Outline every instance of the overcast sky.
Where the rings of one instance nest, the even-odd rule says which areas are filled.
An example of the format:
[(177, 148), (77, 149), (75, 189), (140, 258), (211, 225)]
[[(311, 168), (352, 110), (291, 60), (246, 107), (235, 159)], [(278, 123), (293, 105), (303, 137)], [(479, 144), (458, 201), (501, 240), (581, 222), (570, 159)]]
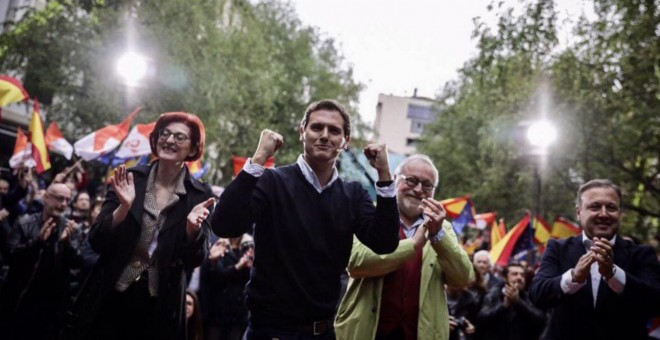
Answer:
[[(299, 17), (305, 25), (318, 27), (324, 36), (335, 39), (348, 64), (353, 66), (355, 79), (366, 86), (360, 96), (360, 113), (366, 121), (373, 122), (379, 93), (407, 96), (411, 96), (417, 87), (419, 96), (434, 97), (446, 82), (457, 77), (457, 70), (476, 53), (475, 41), (471, 39), (474, 17), (481, 17), (484, 22), (493, 23), (495, 16), (486, 9), (491, 0), (321, 0), (292, 0)], [(576, 20), (583, 10), (589, 12), (589, 5), (585, 5), (583, 0), (557, 0), (557, 8), (560, 19)], [(560, 40), (565, 42), (570, 36), (570, 32), (560, 32)], [(513, 4), (519, 4), (520, 0), (508, 0)]]

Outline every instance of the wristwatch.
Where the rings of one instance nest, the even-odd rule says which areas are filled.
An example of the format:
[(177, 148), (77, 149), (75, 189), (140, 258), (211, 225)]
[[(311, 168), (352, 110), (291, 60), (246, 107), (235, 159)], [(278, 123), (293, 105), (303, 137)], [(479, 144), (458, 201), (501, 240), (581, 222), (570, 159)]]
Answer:
[(438, 232), (433, 235), (429, 235), (429, 239), (431, 243), (431, 244), (435, 244), (439, 243), (444, 236), (445, 234), (443, 229), (440, 229)]

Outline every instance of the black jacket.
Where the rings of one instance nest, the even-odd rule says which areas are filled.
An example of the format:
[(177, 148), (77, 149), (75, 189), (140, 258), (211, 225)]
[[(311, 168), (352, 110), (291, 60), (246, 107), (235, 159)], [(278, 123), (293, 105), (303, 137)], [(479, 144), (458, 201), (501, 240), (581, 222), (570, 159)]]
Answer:
[[(134, 178), (136, 197), (125, 220), (114, 228), (111, 228), (112, 214), (119, 204), (113, 189), (109, 191), (100, 213), (91, 227), (89, 240), (92, 247), (100, 256), (75, 302), (74, 307), (68, 316), (69, 320), (65, 334), (65, 338), (85, 337), (85, 333), (95, 319), (100, 307), (112, 291), (116, 282), (125, 266), (129, 262), (140, 237), (147, 181), (152, 165), (146, 166), (142, 165), (129, 169)], [(186, 222), (187, 216), (194, 206), (213, 196), (209, 186), (193, 179), (185, 168), (186, 173), (184, 180), (186, 195), (169, 210), (165, 221), (158, 234), (158, 246), (153, 255), (157, 257), (159, 281), (158, 294), (160, 305), (164, 306), (167, 319), (163, 321), (162, 330), (170, 339), (185, 339), (185, 292), (187, 285), (187, 276), (191, 275), (193, 269), (201, 264), (207, 252), (209, 228), (207, 221), (203, 223), (202, 231), (197, 239), (188, 245), (186, 238)]]
[(505, 340), (531, 340), (538, 339), (541, 334), (545, 320), (545, 313), (533, 305), (525, 291), (520, 291), (518, 301), (507, 307), (504, 306), (504, 295), (501, 288), (497, 288), (490, 291), (486, 296), (482, 307), (478, 315), (478, 330), (480, 339)]
[(532, 282), (530, 290), (530, 298), (539, 308), (554, 308), (544, 339), (646, 339), (646, 323), (650, 317), (660, 314), (660, 266), (652, 248), (645, 246), (637, 246), (630, 242), (618, 237), (613, 248), (614, 256), (614, 263), (625, 271), (626, 277), (625, 288), (621, 294), (614, 293), (605, 281), (600, 282), (595, 308), (594, 306), (590, 276), (586, 281), (586, 285), (574, 294), (564, 294), (560, 286), (561, 275), (576, 265), (580, 258), (586, 251), (580, 235), (562, 240), (549, 240), (539, 270)]

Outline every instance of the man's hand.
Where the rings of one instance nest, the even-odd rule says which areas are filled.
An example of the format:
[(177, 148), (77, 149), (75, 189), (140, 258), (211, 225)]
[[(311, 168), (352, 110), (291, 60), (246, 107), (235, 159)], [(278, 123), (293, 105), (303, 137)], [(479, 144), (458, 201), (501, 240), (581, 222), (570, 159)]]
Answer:
[(243, 268), (247, 268), (249, 269), (252, 267), (254, 255), (254, 248), (249, 248), (243, 255), (239, 261), (235, 266), (235, 270), (239, 270)]
[(598, 263), (599, 273), (606, 279), (610, 279), (614, 274), (614, 257), (613, 250), (612, 246), (607, 239), (594, 237), (593, 239), (594, 243), (590, 251), (594, 253), (594, 258)]
[(40, 230), (39, 234), (39, 238), (41, 242), (45, 243), (52, 233), (53, 229), (56, 225), (57, 224), (54, 218), (50, 217), (45, 221)]
[(364, 149), (364, 153), (366, 157), (369, 161), (372, 167), (373, 167), (377, 170), (379, 178), (377, 179), (380, 181), (388, 181), (393, 180), (389, 168), (389, 164), (387, 150), (387, 146), (384, 144), (368, 144)]
[(194, 237), (201, 228), (202, 222), (209, 216), (209, 212), (208, 208), (214, 204), (215, 200), (214, 198), (210, 198), (196, 205), (187, 216), (187, 222), (186, 231), (189, 239), (193, 239)]
[(414, 249), (417, 251), (423, 248), (426, 243), (428, 240), (426, 236), (426, 231), (427, 229), (425, 223), (422, 223), (422, 224), (418, 226), (415, 232), (415, 233), (411, 239), (413, 243)]
[(263, 166), (267, 160), (269, 158), (274, 155), (277, 150), (283, 145), (283, 136), (273, 131), (268, 129), (264, 129), (261, 134), (258, 146), (256, 151), (251, 159), (252, 163), (261, 165)]
[(572, 276), (572, 282), (584, 283), (590, 271), (591, 264), (595, 261), (595, 257), (594, 252), (590, 251), (585, 254), (581, 256), (573, 271)]
[(446, 212), (440, 201), (435, 200), (432, 198), (422, 199), (422, 205), (418, 208), (424, 213), (425, 219), (425, 223), (430, 235), (435, 235), (439, 232), (442, 227), (442, 223), (446, 217)]
[(33, 178), (32, 169), (28, 167), (24, 167), (20, 169), (19, 168), (18, 176), (19, 180), (19, 184), (22, 188), (27, 189), (28, 185), (29, 185), (33, 182)]
[(506, 285), (503, 288), (504, 297), (504, 301), (503, 303), (505, 307), (508, 307), (517, 302), (519, 298), (519, 290), (512, 286), (508, 284), (504, 284)]
[(135, 191), (134, 182), (132, 173), (127, 173), (125, 165), (121, 165), (114, 170), (114, 176), (110, 178), (111, 184), (121, 205), (126, 208), (130, 208), (136, 196)]
[(219, 258), (224, 257), (230, 246), (228, 240), (223, 238), (219, 238), (212, 246), (210, 249), (209, 254), (209, 260), (213, 262), (217, 261)]
[(1, 209), (0, 210), (0, 222), (2, 222), (9, 216), (9, 212), (4, 208), (3, 208)]
[(76, 225), (75, 221), (72, 220), (68, 220), (64, 230), (63, 231), (60, 237), (59, 241), (61, 242), (65, 242), (69, 241), (75, 230)]

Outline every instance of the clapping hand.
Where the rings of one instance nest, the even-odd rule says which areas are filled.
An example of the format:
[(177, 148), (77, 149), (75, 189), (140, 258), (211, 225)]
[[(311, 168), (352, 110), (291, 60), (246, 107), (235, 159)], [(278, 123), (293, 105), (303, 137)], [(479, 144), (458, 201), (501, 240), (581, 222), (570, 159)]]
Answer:
[(215, 202), (215, 198), (210, 198), (196, 205), (187, 216), (187, 226), (186, 231), (190, 240), (201, 228), (201, 223), (208, 217), (210, 213), (208, 208), (212, 206)]

